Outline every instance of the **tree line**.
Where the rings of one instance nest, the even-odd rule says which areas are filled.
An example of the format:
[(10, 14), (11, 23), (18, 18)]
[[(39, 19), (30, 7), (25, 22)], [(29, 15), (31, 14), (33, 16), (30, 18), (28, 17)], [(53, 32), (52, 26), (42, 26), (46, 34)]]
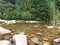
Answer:
[(19, 20), (37, 20), (41, 21), (39, 20), (46, 21), (50, 21), (54, 19), (56, 20), (59, 16), (60, 15), (59, 11), (60, 13), (60, 1), (58, 0), (0, 0), (0, 17), (1, 19), (14, 20), (12, 19)]

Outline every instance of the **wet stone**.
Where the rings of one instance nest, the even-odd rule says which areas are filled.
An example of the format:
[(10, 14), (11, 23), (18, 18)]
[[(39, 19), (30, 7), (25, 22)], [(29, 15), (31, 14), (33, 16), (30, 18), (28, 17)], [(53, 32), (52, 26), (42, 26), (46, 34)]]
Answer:
[(43, 41), (43, 45), (53, 45), (48, 41)]
[(56, 44), (59, 45), (60, 45), (60, 43)]
[(28, 40), (28, 45), (35, 45), (35, 44), (32, 40)]
[(50, 39), (46, 38), (43, 38), (43, 40), (48, 41)]
[(39, 44), (39, 39), (36, 37), (30, 39), (34, 42), (34, 43)]

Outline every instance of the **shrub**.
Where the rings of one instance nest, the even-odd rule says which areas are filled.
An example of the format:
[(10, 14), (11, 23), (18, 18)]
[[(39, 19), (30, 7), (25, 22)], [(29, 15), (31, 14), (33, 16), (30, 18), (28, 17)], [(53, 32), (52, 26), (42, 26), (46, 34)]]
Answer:
[(27, 20), (31, 20), (31, 16), (32, 16), (30, 12), (29, 11), (23, 12), (22, 10), (21, 15), (21, 19)]

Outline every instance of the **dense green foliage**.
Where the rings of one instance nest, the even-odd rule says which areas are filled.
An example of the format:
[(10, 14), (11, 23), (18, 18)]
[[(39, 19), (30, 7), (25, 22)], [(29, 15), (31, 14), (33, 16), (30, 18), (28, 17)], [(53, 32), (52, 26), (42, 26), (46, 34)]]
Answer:
[(59, 3), (57, 2), (60, 2), (59, 0), (0, 0), (0, 17), (1, 19), (5, 19), (12, 20), (10, 19), (23, 20), (37, 20), (50, 21), (58, 15), (59, 15), (59, 11), (60, 7), (59, 9)]

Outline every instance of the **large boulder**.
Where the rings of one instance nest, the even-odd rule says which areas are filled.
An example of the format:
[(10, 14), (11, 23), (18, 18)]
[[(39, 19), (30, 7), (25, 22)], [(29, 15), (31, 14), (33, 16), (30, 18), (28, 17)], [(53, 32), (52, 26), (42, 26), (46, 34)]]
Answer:
[(27, 45), (27, 39), (26, 35), (18, 34), (13, 36), (13, 41), (14, 41), (16, 45)]

